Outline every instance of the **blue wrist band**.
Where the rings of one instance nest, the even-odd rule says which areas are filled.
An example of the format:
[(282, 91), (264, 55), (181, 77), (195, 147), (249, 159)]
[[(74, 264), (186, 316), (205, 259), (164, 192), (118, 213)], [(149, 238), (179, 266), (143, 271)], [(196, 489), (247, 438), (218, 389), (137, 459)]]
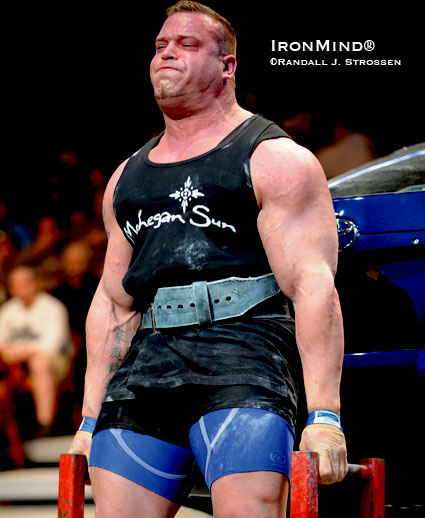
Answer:
[(83, 419), (79, 428), (79, 431), (85, 431), (91, 433), (93, 433), (94, 430), (96, 425), (97, 420), (93, 418), (87, 417), (83, 417)]
[(342, 428), (339, 416), (334, 412), (328, 410), (321, 409), (317, 410), (310, 411), (307, 421), (306, 426), (314, 424), (324, 424), (334, 426), (338, 428), (342, 431)]

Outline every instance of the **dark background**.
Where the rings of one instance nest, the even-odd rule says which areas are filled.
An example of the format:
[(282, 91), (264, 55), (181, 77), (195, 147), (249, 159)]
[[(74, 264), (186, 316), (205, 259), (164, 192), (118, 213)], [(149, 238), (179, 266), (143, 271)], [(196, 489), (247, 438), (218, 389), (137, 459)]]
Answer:
[[(143, 2), (98, 3), (59, 2), (53, 7), (38, 2), (30, 7), (20, 3), (11, 13), (3, 13), (4, 40), (2, 44), (3, 156), (0, 189), (0, 201), (6, 201), (13, 217), (35, 230), (38, 220), (51, 212), (52, 178), (73, 174), (60, 163), (59, 156), (65, 150), (76, 150), (84, 165), (77, 175), (66, 178), (62, 185), (68, 186), (66, 210), (77, 207), (84, 195), (84, 183), (80, 175), (99, 167), (108, 178), (122, 161), (142, 146), (152, 133), (163, 129), (162, 116), (154, 100), (149, 79), (149, 64), (154, 51), (154, 40), (163, 22), (166, 8), (171, 2), (159, 0), (148, 6)], [(381, 4), (345, 2), (336, 6), (322, 5), (312, 8), (304, 2), (294, 5), (285, 1), (247, 2), (216, 0), (208, 4), (229, 19), (238, 34), (237, 96), (240, 104), (278, 123), (300, 112), (313, 113), (310, 143), (312, 152), (331, 141), (331, 129), (340, 123), (366, 134), (373, 140), (378, 157), (425, 140), (423, 86), (424, 54), (423, 15), (412, 9), (409, 3)], [(414, 415), (414, 398), (403, 401), (397, 384), (391, 385), (393, 378), (376, 378), (376, 384), (381, 390), (372, 401), (369, 380), (357, 374), (343, 385), (343, 396), (357, 400), (358, 410), (346, 418), (346, 430), (355, 429), (364, 435), (349, 434), (351, 461), (357, 462), (359, 456), (386, 456), (387, 446), (398, 451), (389, 470), (403, 478), (401, 495), (415, 492), (420, 479), (411, 480), (414, 472), (404, 466), (404, 443), (395, 446), (386, 444), (394, 434), (386, 434), (386, 411), (404, 406), (406, 415)], [(375, 41), (374, 52), (338, 53), (279, 54), (270, 52), (272, 39), (280, 41)], [(319, 59), (350, 58), (369, 59), (402, 59), (402, 66), (358, 67), (270, 66), (270, 57)], [(401, 438), (407, 425), (401, 419), (393, 432)], [(415, 373), (404, 377), (414, 383)], [(405, 394), (417, 390), (406, 385)], [(374, 434), (376, 441), (370, 439), (371, 427)], [(363, 403), (370, 402), (365, 414)], [(390, 491), (397, 485), (389, 481)], [(360, 378), (363, 384), (354, 390)]]
[[(58, 155), (65, 150), (76, 150), (87, 167), (100, 167), (108, 178), (119, 164), (142, 145), (152, 133), (163, 129), (162, 118), (153, 97), (149, 80), (149, 65), (154, 49), (153, 41), (163, 22), (165, 11), (170, 2), (158, 1), (150, 6), (126, 3), (102, 5), (61, 2), (59, 6), (24, 7), (4, 20), (9, 30), (6, 43), (4, 108), (8, 115), (4, 121), (7, 136), (1, 197), (33, 218), (43, 216), (50, 187), (50, 180), (58, 167)], [(278, 1), (248, 4), (242, 2), (217, 0), (208, 3), (231, 21), (238, 35), (237, 95), (240, 104), (278, 123), (300, 111), (314, 114), (310, 144), (312, 151), (330, 141), (332, 128), (340, 123), (367, 134), (374, 142), (379, 157), (402, 147), (425, 140), (422, 78), (424, 41), (418, 14), (401, 6), (372, 11), (369, 4), (351, 3), (338, 7), (322, 6), (312, 9), (303, 3), (294, 6)], [(271, 53), (271, 39), (283, 41), (358, 41), (373, 40), (376, 46), (373, 52), (285, 54)], [(271, 66), (270, 57), (320, 59), (346, 58), (377, 59), (402, 59), (402, 65), (373, 67)]]

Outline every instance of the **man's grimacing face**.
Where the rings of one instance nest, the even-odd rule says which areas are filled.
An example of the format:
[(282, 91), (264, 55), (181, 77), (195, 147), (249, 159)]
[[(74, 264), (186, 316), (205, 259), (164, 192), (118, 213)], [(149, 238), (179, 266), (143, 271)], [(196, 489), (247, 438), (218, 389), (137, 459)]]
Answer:
[(179, 12), (169, 17), (165, 22), (156, 40), (156, 53), (151, 62), (150, 73), (155, 96), (158, 101), (209, 92), (213, 94), (222, 84), (223, 62), (218, 50), (217, 40), (213, 32), (217, 30), (218, 22), (205, 14), (193, 12)]

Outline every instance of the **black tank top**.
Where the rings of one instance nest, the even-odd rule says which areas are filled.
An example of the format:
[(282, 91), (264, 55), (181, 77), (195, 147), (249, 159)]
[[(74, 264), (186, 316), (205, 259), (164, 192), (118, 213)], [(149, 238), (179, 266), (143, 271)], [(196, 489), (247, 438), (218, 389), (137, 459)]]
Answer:
[(157, 145), (162, 134), (152, 139), (129, 159), (115, 188), (113, 203), (116, 219), (126, 238), (134, 249), (128, 270), (123, 280), (123, 287), (135, 300), (134, 308), (143, 312), (152, 300), (157, 288), (167, 286), (186, 285), (199, 280), (211, 281), (232, 276), (244, 277), (257, 276), (271, 272), (257, 228), (258, 207), (251, 182), (249, 160), (254, 150), (262, 140), (289, 136), (275, 124), (255, 114), (232, 131), (213, 149), (196, 157), (174, 163), (152, 163), (148, 157), (150, 150)]

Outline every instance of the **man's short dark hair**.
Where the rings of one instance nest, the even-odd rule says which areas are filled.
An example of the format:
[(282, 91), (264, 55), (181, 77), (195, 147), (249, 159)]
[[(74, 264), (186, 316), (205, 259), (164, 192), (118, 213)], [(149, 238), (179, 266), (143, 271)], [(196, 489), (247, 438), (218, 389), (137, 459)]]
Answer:
[(188, 0), (179, 0), (177, 3), (169, 7), (166, 11), (167, 18), (176, 13), (185, 11), (192, 12), (198, 12), (207, 15), (220, 23), (222, 30), (216, 32), (218, 47), (220, 55), (236, 55), (236, 45), (237, 45), (235, 32), (231, 24), (226, 19), (204, 4)]

